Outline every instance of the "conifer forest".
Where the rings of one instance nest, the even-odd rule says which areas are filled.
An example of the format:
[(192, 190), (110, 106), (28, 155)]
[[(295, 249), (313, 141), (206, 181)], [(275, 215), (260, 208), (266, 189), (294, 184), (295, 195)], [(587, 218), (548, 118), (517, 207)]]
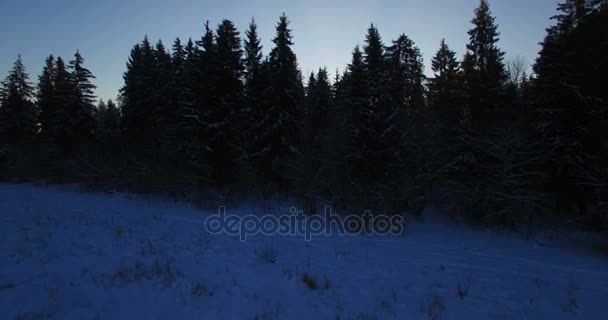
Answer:
[[(94, 70), (87, 69), (86, 57), (80, 51), (69, 57), (49, 55), (39, 76), (31, 76), (19, 56), (0, 87), (0, 178), (5, 181), (45, 181), (53, 183), (78, 183), (105, 191), (155, 192), (178, 196), (190, 191), (263, 196), (286, 195), (298, 199), (311, 215), (323, 200), (345, 211), (364, 209), (395, 215), (406, 209), (418, 214), (431, 202), (447, 211), (477, 222), (510, 226), (549, 221), (563, 221), (600, 231), (607, 227), (608, 129), (608, 4), (601, 0), (564, 0), (559, 4), (531, 69), (517, 61), (508, 61), (500, 45), (500, 31), (487, 0), (481, 0), (471, 15), (466, 54), (458, 56), (446, 41), (439, 42), (432, 61), (423, 61), (413, 33), (386, 38), (374, 24), (370, 24), (361, 46), (353, 46), (351, 61), (334, 77), (324, 67), (310, 74), (302, 74), (293, 45), (296, 38), (285, 13), (276, 20), (276, 34), (260, 35), (253, 19), (246, 30), (239, 31), (231, 20), (202, 24), (202, 34), (195, 38), (153, 41), (146, 36), (125, 55), (127, 67), (118, 100), (97, 100)], [(260, 37), (272, 37), (272, 47), (263, 49)], [(431, 64), (433, 75), (424, 75), (424, 65)]]

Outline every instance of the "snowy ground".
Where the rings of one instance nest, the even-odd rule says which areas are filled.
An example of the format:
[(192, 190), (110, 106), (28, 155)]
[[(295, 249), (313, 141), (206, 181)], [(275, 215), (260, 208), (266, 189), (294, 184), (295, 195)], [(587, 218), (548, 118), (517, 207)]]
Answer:
[[(570, 245), (563, 237), (535, 236), (530, 240), (504, 232), (472, 230), (466, 227), (437, 222), (437, 218), (429, 218), (424, 222), (410, 222), (406, 235), (389, 237), (337, 236), (316, 237), (310, 242), (291, 236), (255, 236), (244, 242), (237, 237), (211, 235), (204, 232), (203, 221), (209, 213), (186, 205), (128, 195), (87, 194), (58, 188), (0, 184), (0, 319), (370, 319), (605, 319), (604, 312), (608, 311), (608, 258), (580, 241)], [(278, 202), (270, 211), (259, 205), (228, 206), (229, 213), (278, 213), (287, 211), (288, 204)], [(315, 280), (317, 288), (312, 290), (303, 280), (305, 273)]]

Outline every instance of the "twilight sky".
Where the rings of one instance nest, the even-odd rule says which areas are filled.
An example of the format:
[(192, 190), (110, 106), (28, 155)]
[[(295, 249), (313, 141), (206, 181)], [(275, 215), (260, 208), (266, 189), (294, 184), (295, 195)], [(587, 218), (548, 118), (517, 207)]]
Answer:
[[(47, 54), (59, 55), (69, 62), (77, 48), (84, 55), (86, 65), (96, 77), (97, 95), (103, 99), (114, 98), (123, 84), (122, 77), (130, 49), (146, 35), (154, 42), (160, 38), (168, 48), (176, 37), (198, 39), (202, 34), (204, 21), (208, 19), (214, 27), (224, 18), (233, 20), (242, 36), (251, 18), (255, 17), (264, 47), (264, 55), (269, 52), (276, 22), (283, 11), (290, 18), (295, 44), (294, 49), (305, 77), (312, 71), (324, 66), (333, 74), (337, 67), (342, 71), (350, 60), (352, 48), (357, 44), (363, 44), (365, 32), (371, 22), (377, 25), (385, 43), (403, 33), (411, 37), (422, 50), (427, 75), (431, 75), (430, 61), (437, 49), (441, 38), (445, 38), (451, 48), (461, 57), (468, 39), (467, 32), (478, 0), (314, 0), (299, 1), (279, 0), (233, 0), (215, 1), (193, 0), (53, 0), (0, 0), (0, 78), (4, 79), (17, 56), (21, 54), (32, 81), (36, 82)], [(546, 27), (552, 23), (548, 20), (555, 12), (558, 0), (490, 0), (490, 6), (499, 26), (501, 37), (499, 44), (508, 57), (520, 55), (532, 63), (540, 47), (538, 43), (543, 39)]]

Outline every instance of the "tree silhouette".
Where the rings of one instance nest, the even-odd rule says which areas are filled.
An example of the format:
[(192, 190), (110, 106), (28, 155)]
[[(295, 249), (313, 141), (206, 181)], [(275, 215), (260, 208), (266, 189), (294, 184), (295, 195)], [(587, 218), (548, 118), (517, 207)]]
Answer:
[(470, 115), (474, 129), (492, 123), (488, 120), (494, 118), (491, 114), (499, 108), (503, 98), (503, 85), (507, 77), (503, 60), (504, 53), (496, 46), (499, 39), (498, 27), (495, 22), (495, 18), (491, 14), (487, 0), (480, 0), (480, 4), (475, 10), (475, 15), (472, 20), (473, 28), (468, 31), (469, 41), (462, 65), (467, 93), (469, 98)]
[(29, 81), (29, 77), (24, 66), (20, 55), (19, 55), (8, 75), (5, 80), (1, 82), (0, 93), (0, 136), (2, 136), (0, 143), (14, 147), (23, 144), (32, 143), (34, 136), (37, 132), (36, 119), (36, 107), (32, 101), (33, 93), (33, 87)]

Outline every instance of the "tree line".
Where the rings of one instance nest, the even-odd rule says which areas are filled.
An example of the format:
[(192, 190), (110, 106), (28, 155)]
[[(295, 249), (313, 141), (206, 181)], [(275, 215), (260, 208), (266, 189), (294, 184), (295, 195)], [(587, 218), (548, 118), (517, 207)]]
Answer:
[(299, 68), (287, 16), (280, 16), (270, 51), (265, 56), (254, 19), (242, 37), (231, 20), (224, 20), (213, 30), (207, 21), (201, 39), (175, 40), (169, 50), (161, 40), (153, 43), (146, 37), (131, 50), (118, 101), (96, 101), (92, 73), (85, 66), (80, 51), (67, 63), (60, 57), (49, 56), (35, 86), (30, 82), (22, 60), (18, 58), (0, 90), (0, 178), (5, 179), (43, 179), (62, 182), (76, 181), (111, 189), (184, 190), (193, 188), (272, 195), (279, 192), (301, 198), (307, 212), (314, 213), (320, 199), (330, 201), (343, 209), (362, 208), (393, 214), (407, 209), (419, 214), (429, 201), (478, 221), (504, 223), (517, 226), (545, 216), (571, 219), (598, 228), (606, 225), (606, 202), (608, 103), (605, 79), (608, 69), (608, 3), (604, 0), (567, 0), (560, 4), (529, 76), (521, 66), (507, 64), (498, 43), (500, 33), (487, 1), (481, 0), (474, 12), (465, 53), (461, 60), (443, 39), (431, 63), (433, 76), (425, 77), (422, 55), (411, 36), (403, 34), (386, 43), (373, 23), (368, 29), (363, 46), (354, 46), (350, 63), (331, 80), (325, 67), (304, 77)]

